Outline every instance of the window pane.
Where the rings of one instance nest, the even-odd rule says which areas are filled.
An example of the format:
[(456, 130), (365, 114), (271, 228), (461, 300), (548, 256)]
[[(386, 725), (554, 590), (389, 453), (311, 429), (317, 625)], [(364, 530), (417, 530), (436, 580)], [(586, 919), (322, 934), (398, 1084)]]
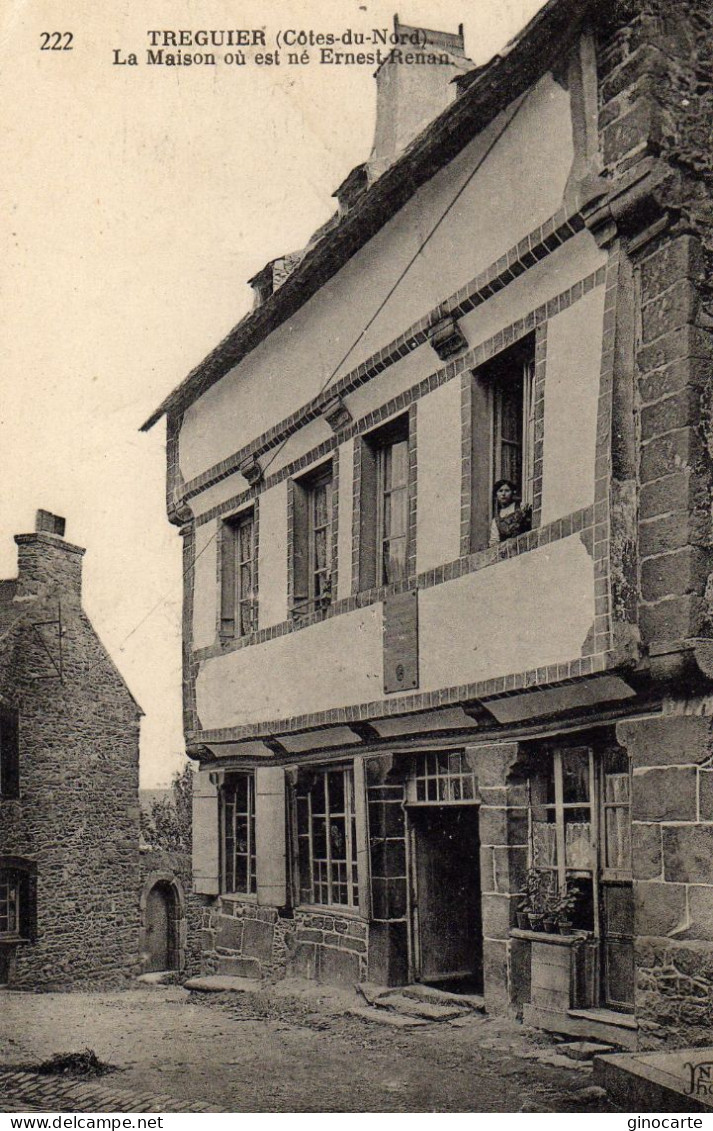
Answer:
[(564, 750), (562, 756), (563, 800), (565, 804), (572, 803), (589, 802), (589, 752), (585, 749)]
[(327, 844), (326, 821), (323, 817), (313, 818), (313, 850), (315, 859), (326, 859), (327, 855)]
[(314, 504), (313, 514), (315, 527), (322, 527), (326, 525), (328, 521), (328, 490), (326, 484), (321, 484), (315, 487), (313, 496)]
[(335, 814), (344, 813), (345, 809), (344, 780), (344, 775), (342, 770), (328, 774), (328, 780), (329, 802), (330, 813)]
[(594, 870), (594, 855), (591, 840), (591, 825), (589, 809), (572, 809), (564, 811), (565, 835), (565, 863), (567, 868), (578, 870)]
[(386, 496), (384, 506), (384, 530), (386, 538), (406, 535), (408, 525), (408, 496), (406, 488), (401, 488)]
[(533, 865), (538, 868), (553, 868), (557, 866), (556, 830), (555, 822), (534, 821), (533, 826)]
[(618, 803), (628, 805), (630, 791), (629, 787), (630, 781), (628, 773), (620, 773), (618, 774), (606, 774), (605, 779), (604, 798), (605, 802)]
[(622, 871), (631, 871), (631, 837), (630, 814), (629, 807), (617, 807), (605, 808), (605, 841), (606, 867), (613, 870)]
[(389, 490), (407, 485), (408, 476), (408, 442), (404, 440), (395, 443), (386, 449), (385, 488)]
[(344, 817), (330, 820), (330, 837), (331, 853), (332, 859), (346, 860), (346, 827)]
[(406, 537), (401, 538), (385, 540), (383, 551), (384, 556), (383, 563), (383, 584), (392, 584), (404, 579), (406, 575)]

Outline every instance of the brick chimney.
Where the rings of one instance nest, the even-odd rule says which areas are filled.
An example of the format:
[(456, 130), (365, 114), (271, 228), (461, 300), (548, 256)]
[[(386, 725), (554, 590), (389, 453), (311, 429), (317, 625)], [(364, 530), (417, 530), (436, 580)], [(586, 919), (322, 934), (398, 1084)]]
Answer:
[(20, 597), (42, 595), (50, 590), (57, 590), (61, 595), (79, 602), (81, 597), (82, 561), (85, 549), (64, 541), (65, 518), (38, 509), (36, 513), (35, 532), (15, 535), (15, 541), (18, 547), (18, 578), (16, 595)]
[(474, 67), (474, 63), (465, 56), (462, 24), (456, 34), (404, 25), (395, 15), (390, 57), (376, 71), (377, 93), (377, 111), (374, 143), (368, 164), (369, 180), (374, 181), (395, 161), (417, 135), (454, 100), (458, 92), (453, 80)]

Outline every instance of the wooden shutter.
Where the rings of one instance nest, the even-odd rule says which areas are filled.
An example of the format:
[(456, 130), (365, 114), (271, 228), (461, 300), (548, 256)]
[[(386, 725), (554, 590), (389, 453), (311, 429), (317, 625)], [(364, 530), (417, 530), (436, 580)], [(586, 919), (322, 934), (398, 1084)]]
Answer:
[(228, 523), (222, 523), (220, 535), (221, 592), (220, 632), (222, 637), (231, 638), (237, 634), (236, 620), (238, 613), (236, 606), (236, 542), (237, 532), (234, 526)]
[(17, 710), (3, 709), (0, 713), (0, 796), (7, 798), (15, 798), (19, 796), (19, 718)]
[(309, 596), (309, 493), (301, 484), (292, 482), (293, 512), (292, 567), (293, 604), (298, 605), (307, 601)]
[(193, 783), (192, 814), (193, 870), (193, 883), (194, 891), (201, 894), (215, 895), (219, 893), (219, 822), (218, 789), (210, 780), (210, 776), (208, 770), (201, 770), (195, 775)]
[(258, 767), (255, 772), (256, 834), (257, 901), (260, 906), (284, 907), (287, 901), (285, 775), (283, 767)]
[(492, 513), (491, 491), (492, 475), (492, 414), (490, 390), (482, 375), (476, 373), (473, 378), (472, 393), (472, 474), (471, 501), (471, 552), (475, 552), (488, 546)]
[(371, 897), (370, 862), (365, 763), (363, 758), (357, 757), (354, 761), (354, 804), (356, 831), (357, 867), (360, 912), (367, 920), (371, 915)]
[(358, 586), (360, 590), (371, 588), (377, 583), (376, 574), (376, 557), (377, 511), (378, 506), (377, 495), (377, 453), (368, 441), (358, 438), (356, 442), (361, 443), (360, 523), (359, 562), (359, 571)]

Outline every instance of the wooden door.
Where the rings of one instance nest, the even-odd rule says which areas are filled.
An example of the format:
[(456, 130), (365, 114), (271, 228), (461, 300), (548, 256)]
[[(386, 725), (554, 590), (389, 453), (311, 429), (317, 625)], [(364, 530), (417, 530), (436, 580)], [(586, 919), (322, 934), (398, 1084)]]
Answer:
[(479, 985), (482, 978), (482, 936), (480, 906), (479, 850), (477, 808), (470, 806), (426, 806), (410, 810), (415, 858), (414, 879), (416, 974), (422, 982), (468, 978)]
[(170, 891), (166, 885), (158, 883), (149, 892), (146, 904), (146, 929), (148, 957), (147, 971), (163, 971), (171, 968), (171, 933), (172, 925), (171, 907), (172, 899)]

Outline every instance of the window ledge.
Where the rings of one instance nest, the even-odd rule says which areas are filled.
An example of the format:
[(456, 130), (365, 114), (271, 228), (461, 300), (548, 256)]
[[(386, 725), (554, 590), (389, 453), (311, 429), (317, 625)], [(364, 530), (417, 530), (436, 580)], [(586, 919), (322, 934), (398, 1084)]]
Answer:
[(577, 945), (586, 940), (589, 936), (587, 932), (580, 930), (570, 935), (554, 934), (541, 931), (535, 931), (516, 928), (512, 928), (509, 933), (511, 938), (512, 937), (532, 942), (537, 942), (570, 947)]
[(257, 894), (233, 892), (227, 893), (219, 893), (219, 899), (234, 903), (243, 903), (253, 906), (257, 905)]
[(301, 904), (295, 907), (295, 913), (313, 914), (320, 915), (330, 915), (334, 917), (349, 919), (368, 923), (368, 918), (362, 914), (358, 908), (341, 905)]

